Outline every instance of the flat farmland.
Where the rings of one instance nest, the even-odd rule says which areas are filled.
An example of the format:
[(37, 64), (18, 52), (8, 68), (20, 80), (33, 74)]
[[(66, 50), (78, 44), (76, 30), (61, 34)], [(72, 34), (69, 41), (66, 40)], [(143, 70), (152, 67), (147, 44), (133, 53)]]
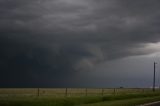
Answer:
[(0, 106), (133, 106), (150, 102), (159, 101), (160, 99), (160, 93), (159, 89), (156, 89), (156, 91), (152, 93), (152, 89), (146, 88), (141, 89), (139, 88), (101, 88), (1, 88), (0, 91)]

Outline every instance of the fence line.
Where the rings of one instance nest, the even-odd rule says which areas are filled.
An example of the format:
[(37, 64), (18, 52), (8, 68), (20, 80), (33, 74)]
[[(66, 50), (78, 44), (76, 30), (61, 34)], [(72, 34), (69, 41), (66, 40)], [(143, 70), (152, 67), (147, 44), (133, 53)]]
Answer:
[(66, 88), (65, 92), (65, 96), (67, 96), (68, 92), (68, 88)]
[[(152, 89), (150, 88), (98, 88), (100, 89), (96, 88), (0, 88), (0, 96), (5, 95), (29, 95), (46, 96), (50, 96), (48, 95), (55, 96), (67, 96), (65, 97), (70, 96), (89, 96), (96, 95), (100, 96), (111, 95), (121, 94), (132, 93), (139, 93), (152, 92)], [(156, 91), (160, 91), (159, 89), (156, 89)]]

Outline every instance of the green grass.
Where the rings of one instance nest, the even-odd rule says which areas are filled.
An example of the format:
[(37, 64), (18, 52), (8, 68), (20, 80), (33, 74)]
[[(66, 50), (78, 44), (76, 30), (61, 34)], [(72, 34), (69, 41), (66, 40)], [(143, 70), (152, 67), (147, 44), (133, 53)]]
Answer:
[(159, 101), (160, 100), (160, 96), (156, 96), (154, 97), (148, 97), (138, 98), (126, 99), (111, 101), (107, 101), (95, 103), (87, 104), (75, 105), (78, 106), (134, 106), (138, 105), (152, 102), (157, 101)]
[(63, 97), (45, 96), (38, 97), (34, 96), (16, 96), (0, 97), (0, 106), (131, 106), (137, 104), (145, 103), (147, 102), (160, 100), (160, 92), (155, 92), (157, 93), (144, 93), (126, 94), (109, 95), (107, 96), (90, 96), (72, 97)]

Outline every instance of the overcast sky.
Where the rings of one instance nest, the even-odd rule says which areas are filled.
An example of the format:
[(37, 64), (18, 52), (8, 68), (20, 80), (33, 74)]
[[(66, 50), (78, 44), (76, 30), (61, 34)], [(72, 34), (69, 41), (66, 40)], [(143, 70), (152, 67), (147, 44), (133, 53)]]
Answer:
[(153, 62), (155, 61), (159, 62), (157, 65), (157, 70), (156, 86), (160, 86), (160, 19), (160, 0), (0, 0), (0, 80), (0, 87), (118, 87), (122, 86), (127, 87), (148, 87), (152, 86), (153, 72)]

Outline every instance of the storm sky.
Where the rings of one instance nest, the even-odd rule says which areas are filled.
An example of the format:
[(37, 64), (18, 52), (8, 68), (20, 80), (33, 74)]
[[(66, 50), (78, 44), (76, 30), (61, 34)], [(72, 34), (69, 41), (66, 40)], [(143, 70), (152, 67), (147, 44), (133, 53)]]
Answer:
[(156, 86), (160, 86), (160, 16), (160, 0), (0, 0), (0, 87), (118, 87), (122, 86), (127, 87), (148, 87), (152, 86), (153, 68), (153, 61), (157, 62), (157, 70)]

